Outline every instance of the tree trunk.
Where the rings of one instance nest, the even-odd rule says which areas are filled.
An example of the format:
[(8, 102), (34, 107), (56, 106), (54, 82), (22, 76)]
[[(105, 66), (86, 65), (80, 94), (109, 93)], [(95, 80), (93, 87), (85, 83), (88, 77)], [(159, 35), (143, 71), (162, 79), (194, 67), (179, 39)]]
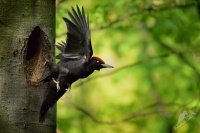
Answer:
[(44, 66), (45, 59), (52, 60), (52, 57), (54, 49), (53, 47), (55, 35), (55, 1), (51, 0), (19, 0), (15, 1), (11, 0), (0, 0), (0, 32), (1, 30), (0, 39), (0, 106), (0, 132), (11, 133), (55, 133), (56, 131), (56, 109), (55, 107), (49, 111), (47, 115), (46, 120), (43, 124), (39, 123), (39, 115), (40, 107), (44, 98), (45, 93), (48, 88), (48, 84), (39, 85), (39, 81), (46, 76), (49, 71), (49, 68)]

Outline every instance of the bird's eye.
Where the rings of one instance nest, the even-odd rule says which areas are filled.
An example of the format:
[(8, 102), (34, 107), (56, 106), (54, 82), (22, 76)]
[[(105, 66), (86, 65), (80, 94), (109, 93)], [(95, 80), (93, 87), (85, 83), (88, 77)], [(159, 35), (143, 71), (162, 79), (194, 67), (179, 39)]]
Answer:
[(99, 63), (98, 59), (97, 62), (98, 63)]

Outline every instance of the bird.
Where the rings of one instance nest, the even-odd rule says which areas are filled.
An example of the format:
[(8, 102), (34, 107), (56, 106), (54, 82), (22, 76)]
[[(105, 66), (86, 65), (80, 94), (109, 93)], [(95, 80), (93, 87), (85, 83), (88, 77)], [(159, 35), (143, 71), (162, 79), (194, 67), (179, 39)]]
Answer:
[(86, 15), (83, 7), (83, 5), (81, 9), (77, 4), (75, 9), (73, 6), (71, 12), (67, 10), (69, 18), (70, 19), (63, 17), (64, 22), (66, 23), (67, 31), (67, 35), (66, 42), (60, 42), (56, 47), (62, 52), (55, 57), (60, 60), (57, 64), (48, 63), (51, 69), (50, 74), (45, 78), (40, 81), (42, 83), (49, 82), (50, 86), (47, 94), (42, 104), (40, 109), (39, 122), (43, 123), (45, 121), (45, 117), (49, 109), (53, 107), (56, 103), (66, 92), (70, 90), (73, 83), (79, 79), (86, 78), (90, 75), (96, 70), (100, 71), (99, 70), (103, 68), (115, 68), (112, 66), (107, 64), (100, 58), (96, 56), (93, 56), (93, 50), (91, 40), (91, 34), (89, 26), (89, 15)]

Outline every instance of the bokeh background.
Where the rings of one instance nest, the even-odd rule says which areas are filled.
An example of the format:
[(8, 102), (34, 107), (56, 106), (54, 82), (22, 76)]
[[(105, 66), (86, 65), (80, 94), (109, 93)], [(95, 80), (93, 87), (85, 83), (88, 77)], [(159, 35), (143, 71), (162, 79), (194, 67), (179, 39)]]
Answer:
[[(56, 11), (56, 42), (65, 41), (67, 28), (61, 17), (69, 17), (66, 11), (77, 5), (85, 7), (85, 13), (89, 14), (93, 48), (95, 56), (101, 57), (105, 62), (116, 67), (113, 69), (103, 69), (100, 71), (95, 71), (89, 78), (80, 80), (73, 84), (71, 91), (59, 100), (57, 106), (57, 132), (62, 133), (133, 133), (137, 132), (142, 133), (184, 133), (182, 132), (195, 133), (200, 132), (200, 119), (199, 115), (200, 91), (199, 69), (200, 57), (200, 22), (200, 2), (197, 0), (118, 0), (114, 1), (108, 0), (101, 0), (97, 1), (91, 0), (57, 0)], [(58, 49), (55, 54), (58, 54)]]

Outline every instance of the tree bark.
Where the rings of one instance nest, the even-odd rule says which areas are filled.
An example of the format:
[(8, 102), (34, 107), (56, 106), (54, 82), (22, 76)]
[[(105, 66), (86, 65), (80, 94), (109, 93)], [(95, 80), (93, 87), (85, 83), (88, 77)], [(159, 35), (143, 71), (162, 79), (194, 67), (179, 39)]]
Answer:
[(48, 84), (44, 84), (40, 85), (39, 82), (49, 72), (49, 68), (44, 66), (45, 59), (52, 60), (52, 57), (54, 49), (53, 47), (55, 35), (55, 1), (51, 0), (19, 0), (15, 1), (11, 0), (0, 0), (0, 32), (1, 30), (0, 39), (0, 108), (0, 132), (11, 133), (56, 133), (56, 109), (55, 107), (49, 111), (47, 115), (46, 120), (43, 124), (39, 123), (39, 115), (40, 107), (44, 98), (45, 93), (48, 88)]

